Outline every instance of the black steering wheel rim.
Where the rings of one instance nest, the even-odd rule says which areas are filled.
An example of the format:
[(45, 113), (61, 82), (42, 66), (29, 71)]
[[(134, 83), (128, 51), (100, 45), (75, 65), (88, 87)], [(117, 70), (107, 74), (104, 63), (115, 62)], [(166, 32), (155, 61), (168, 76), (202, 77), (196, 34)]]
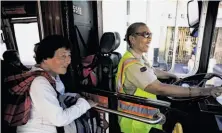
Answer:
[[(184, 82), (184, 81), (192, 79), (193, 77), (197, 78), (195, 77), (202, 77), (201, 81), (200, 82), (199, 84), (198, 82), (198, 87), (203, 87), (201, 86), (205, 85), (206, 81), (214, 77), (218, 77), (218, 78), (222, 79), (222, 75), (221, 75), (214, 73), (202, 73), (194, 75), (193, 75), (182, 79), (173, 83), (173, 85), (182, 85), (180, 84)], [(184, 97), (180, 98), (172, 97), (166, 97), (169, 99), (173, 101), (187, 101), (198, 100), (205, 99), (211, 96), (198, 96), (196, 97)]]

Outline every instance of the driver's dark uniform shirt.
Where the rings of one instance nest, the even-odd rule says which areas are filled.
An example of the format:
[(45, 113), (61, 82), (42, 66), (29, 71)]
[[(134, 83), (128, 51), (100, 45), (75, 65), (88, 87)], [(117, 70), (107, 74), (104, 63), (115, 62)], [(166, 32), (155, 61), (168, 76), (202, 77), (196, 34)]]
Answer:
[[(125, 74), (124, 89), (125, 93), (133, 95), (137, 88), (145, 89), (147, 85), (148, 85), (157, 80), (157, 76), (154, 74), (154, 70), (150, 66), (148, 60), (145, 56), (142, 56), (138, 54), (132, 50), (130, 50), (130, 51), (136, 59), (137, 58), (140, 62), (140, 63), (144, 65), (144, 66), (137, 64), (136, 63), (130, 66), (126, 69)], [(145, 69), (142, 68), (145, 67)]]

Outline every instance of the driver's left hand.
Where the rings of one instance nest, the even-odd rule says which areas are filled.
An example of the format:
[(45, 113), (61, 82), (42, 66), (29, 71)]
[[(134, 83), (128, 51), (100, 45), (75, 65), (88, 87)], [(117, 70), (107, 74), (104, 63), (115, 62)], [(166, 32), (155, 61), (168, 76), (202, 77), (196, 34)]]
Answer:
[(222, 95), (222, 87), (215, 87), (213, 88), (212, 88), (211, 92), (210, 92), (213, 97), (215, 98), (221, 95)]
[(174, 81), (176, 82), (180, 80), (180, 78), (178, 77), (174, 74), (173, 73), (170, 77), (176, 80)]

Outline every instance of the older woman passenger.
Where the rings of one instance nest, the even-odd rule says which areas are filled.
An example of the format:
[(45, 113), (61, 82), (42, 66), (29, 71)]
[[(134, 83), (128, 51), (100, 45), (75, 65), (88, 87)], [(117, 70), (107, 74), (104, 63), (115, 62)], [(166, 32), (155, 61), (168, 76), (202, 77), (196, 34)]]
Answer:
[(24, 125), (17, 127), (17, 133), (64, 133), (64, 129), (60, 128), (55, 127), (62, 127), (67, 125), (71, 123), (82, 115), (88, 110), (96, 104), (91, 101), (87, 101), (82, 98), (78, 98), (77, 102), (69, 107), (65, 109), (62, 108), (58, 99), (58, 95), (65, 95), (65, 89), (63, 84), (59, 77), (59, 74), (64, 74), (67, 72), (67, 68), (70, 64), (71, 60), (70, 42), (61, 35), (52, 35), (45, 38), (39, 43), (35, 50), (36, 53), (35, 58), (37, 65), (33, 67), (31, 71), (43, 71), (49, 74), (55, 82), (55, 89), (46, 77), (42, 76), (37, 76), (32, 82), (30, 87), (31, 107), (30, 116), (28, 122)]

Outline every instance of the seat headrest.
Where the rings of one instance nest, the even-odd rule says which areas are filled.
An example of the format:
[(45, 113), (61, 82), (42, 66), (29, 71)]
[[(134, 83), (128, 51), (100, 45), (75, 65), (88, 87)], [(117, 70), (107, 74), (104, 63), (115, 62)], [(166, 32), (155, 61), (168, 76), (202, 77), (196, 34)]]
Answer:
[(112, 52), (118, 48), (120, 44), (120, 36), (118, 32), (107, 32), (103, 34), (100, 41), (100, 49), (101, 51), (99, 52), (104, 53), (108, 53)]

